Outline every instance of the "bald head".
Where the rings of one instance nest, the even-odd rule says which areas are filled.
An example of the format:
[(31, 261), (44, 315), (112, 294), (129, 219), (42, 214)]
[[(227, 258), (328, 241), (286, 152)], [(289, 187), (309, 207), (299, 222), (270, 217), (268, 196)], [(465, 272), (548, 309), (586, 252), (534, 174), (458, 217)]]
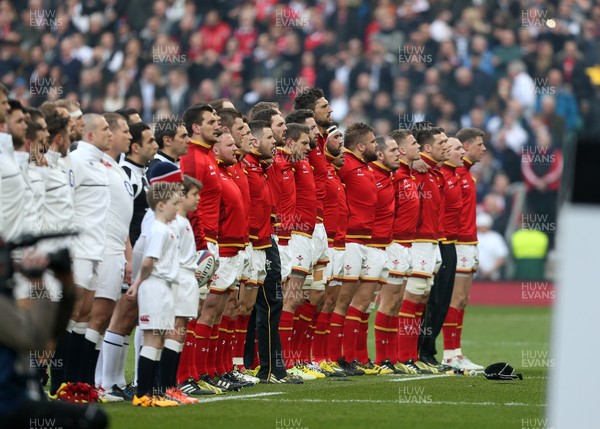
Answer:
[(83, 115), (84, 126), (83, 137), (85, 141), (95, 146), (102, 151), (106, 151), (110, 149), (112, 142), (112, 132), (110, 131), (109, 124), (103, 116), (98, 114), (91, 113), (89, 114)]

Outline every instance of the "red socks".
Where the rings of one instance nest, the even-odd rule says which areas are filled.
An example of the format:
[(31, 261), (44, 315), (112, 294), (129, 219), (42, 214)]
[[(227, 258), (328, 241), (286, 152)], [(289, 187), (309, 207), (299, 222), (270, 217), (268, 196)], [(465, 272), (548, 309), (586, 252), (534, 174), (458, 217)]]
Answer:
[(235, 337), (233, 351), (233, 358), (236, 358), (243, 363), (237, 365), (240, 371), (244, 370), (243, 360), (245, 343), (246, 336), (247, 332), (247, 328), (250, 317), (248, 314), (244, 316), (238, 316), (235, 322)]
[(327, 351), (328, 357), (331, 361), (335, 362), (343, 357), (342, 348), (345, 324), (345, 317), (334, 312), (330, 316), (330, 331), (328, 335), (327, 345), (328, 347)]
[(177, 384), (182, 384), (191, 377), (196, 377), (198, 373), (195, 366), (195, 347), (196, 343), (194, 334), (194, 330), (196, 325), (196, 320), (191, 320), (187, 322), (186, 330), (186, 334), (177, 372)]
[(207, 358), (207, 371), (210, 377), (216, 376), (217, 368), (217, 354), (219, 335), (219, 330), (220, 324), (215, 324), (212, 328), (210, 338), (209, 346), (209, 350)]
[(357, 336), (355, 349), (356, 359), (360, 362), (364, 364), (369, 363), (370, 359), (368, 355), (367, 344), (369, 313), (361, 312), (361, 317), (360, 328), (358, 336)]
[(443, 324), (444, 350), (453, 350), (455, 349), (457, 325), (459, 310), (454, 307), (449, 307), (446, 317)]
[(315, 329), (314, 335), (314, 339), (312, 347), (312, 352), (313, 358), (316, 362), (320, 362), (327, 359), (328, 351), (327, 343), (329, 330), (329, 320), (332, 313), (325, 313), (321, 312), (318, 316)]
[(299, 307), (299, 325), (303, 329), (298, 333), (299, 337), (299, 347), (298, 349), (300, 362), (311, 362), (311, 349), (315, 328), (315, 322), (317, 307), (306, 301), (302, 306)]
[(282, 311), (280, 319), (279, 328), (280, 339), (282, 348), (283, 359), (287, 369), (293, 366), (291, 357), (292, 345), (292, 339), (294, 320), (294, 314), (286, 311)]
[(209, 352), (211, 332), (211, 327), (204, 324), (196, 323), (195, 330), (196, 343), (195, 356), (195, 363), (197, 374), (194, 374), (195, 380), (198, 375), (208, 374), (207, 360)]
[[(397, 322), (398, 318), (393, 316), (388, 316), (383, 313), (378, 311), (376, 314), (374, 327), (375, 333), (376, 359), (376, 363), (379, 364), (388, 358), (395, 363), (397, 356), (397, 331), (398, 333)], [(392, 345), (395, 341), (396, 346)], [(394, 318), (396, 324), (394, 326)]]
[(349, 306), (346, 317), (343, 333), (343, 355), (348, 363), (356, 359), (357, 359), (356, 352), (357, 341), (361, 328), (362, 312), (352, 306)]
[[(414, 333), (414, 329), (416, 317), (416, 310), (417, 304), (404, 298), (399, 313), (398, 338), (398, 358), (400, 362), (405, 362), (416, 355), (416, 349), (413, 353), (412, 346), (413, 342), (412, 337)], [(417, 335), (417, 342), (418, 340), (418, 333)]]

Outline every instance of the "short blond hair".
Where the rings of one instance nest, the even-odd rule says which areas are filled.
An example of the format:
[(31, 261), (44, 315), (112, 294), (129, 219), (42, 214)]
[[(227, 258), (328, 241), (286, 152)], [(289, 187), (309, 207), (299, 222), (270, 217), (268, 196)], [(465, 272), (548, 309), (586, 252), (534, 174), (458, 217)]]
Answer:
[(150, 209), (154, 211), (159, 203), (165, 203), (177, 196), (181, 195), (181, 183), (163, 182), (158, 182), (151, 185), (148, 190), (146, 194), (146, 198)]

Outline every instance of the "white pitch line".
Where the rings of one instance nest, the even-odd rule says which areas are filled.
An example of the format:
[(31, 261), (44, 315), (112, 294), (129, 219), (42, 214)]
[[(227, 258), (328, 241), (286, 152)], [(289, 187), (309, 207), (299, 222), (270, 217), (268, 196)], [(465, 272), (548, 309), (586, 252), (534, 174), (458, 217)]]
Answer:
[[(386, 403), (403, 404), (403, 403), (397, 400), (379, 400), (357, 399), (339, 399), (341, 400), (310, 399), (306, 398), (302, 399), (284, 399), (280, 398), (266, 399), (258, 399), (246, 397), (239, 397), (239, 399), (246, 399), (252, 401), (288, 402), (292, 403), (297, 402), (322, 403), (324, 402), (331, 403)], [(537, 404), (517, 403), (513, 402), (507, 403), (485, 402), (463, 402), (441, 401), (431, 401), (429, 402), (403, 402), (404, 404), (411, 405), (464, 405), (487, 406), (523, 406), (544, 407), (548, 406), (545, 404)]]
[(402, 382), (416, 380), (421, 380), (435, 378), (448, 377), (448, 375), (444, 374), (434, 374), (430, 375), (424, 375), (412, 377), (400, 378), (392, 379), (388, 381), (395, 382)]
[(256, 398), (284, 394), (284, 392), (266, 392), (262, 393), (248, 395), (232, 396), (218, 396), (205, 399), (199, 399), (199, 403), (206, 403), (223, 401), (232, 400), (241, 400), (243, 399)]

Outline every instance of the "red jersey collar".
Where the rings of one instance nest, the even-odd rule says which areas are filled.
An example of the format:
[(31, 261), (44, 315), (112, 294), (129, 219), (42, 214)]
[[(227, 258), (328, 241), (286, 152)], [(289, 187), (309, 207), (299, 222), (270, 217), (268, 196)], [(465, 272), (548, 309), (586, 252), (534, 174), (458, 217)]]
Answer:
[(212, 145), (202, 142), (195, 140), (190, 140), (190, 143), (201, 147), (202, 148), (206, 149), (207, 151), (212, 149)]
[(358, 156), (352, 151), (350, 149), (344, 148), (344, 149), (346, 152), (346, 156), (350, 156), (353, 157), (360, 162), (368, 165), (367, 161), (366, 163), (363, 158)]
[(435, 160), (428, 155), (422, 152), (421, 153), (421, 159), (428, 165), (433, 168), (437, 168), (437, 164), (438, 164)]
[(471, 168), (475, 163), (470, 160), (465, 156), (463, 156), (463, 161), (464, 167), (468, 170), (472, 169)]
[(386, 166), (382, 164), (379, 161), (375, 161), (369, 164), (382, 171), (389, 173), (391, 173), (391, 169), (387, 168)]

